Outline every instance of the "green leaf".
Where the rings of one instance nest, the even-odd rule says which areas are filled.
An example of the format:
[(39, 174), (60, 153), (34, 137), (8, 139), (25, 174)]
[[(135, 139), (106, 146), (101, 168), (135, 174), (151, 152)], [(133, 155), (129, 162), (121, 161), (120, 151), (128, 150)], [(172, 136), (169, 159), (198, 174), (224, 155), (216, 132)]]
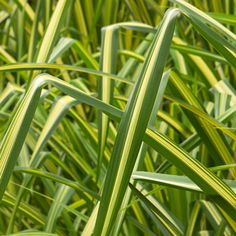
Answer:
[(155, 36), (147, 57), (144, 63), (140, 76), (137, 81), (132, 95), (128, 103), (120, 124), (116, 139), (107, 174), (102, 195), (96, 223), (94, 231), (94, 235), (108, 235), (112, 228), (112, 223), (115, 219), (124, 196), (135, 162), (142, 140), (143, 135), (148, 122), (159, 86), (162, 73), (167, 55), (166, 51), (168, 51), (174, 29), (176, 16), (178, 15), (178, 10), (169, 10)]
[[(16, 111), (12, 119), (11, 124), (8, 128), (4, 137), (1, 144), (0, 155), (0, 197), (1, 199), (4, 192), (13, 169), (17, 159), (14, 157), (19, 155), (22, 146), (28, 131), (30, 124), (35, 112), (37, 104), (39, 100), (41, 92), (42, 87), (47, 83), (51, 83), (56, 86), (64, 92), (69, 94), (74, 97), (90, 105), (100, 108), (107, 107), (111, 114), (115, 115), (112, 117), (120, 116), (120, 111), (114, 108), (109, 105), (103, 103), (99, 100), (81, 91), (73, 86), (47, 74), (43, 74), (36, 78), (23, 98)], [(18, 134), (12, 138), (11, 135), (13, 133)]]
[(63, 206), (67, 204), (71, 197), (74, 191), (73, 190), (73, 189), (67, 186), (60, 184), (62, 185), (59, 185), (54, 197), (54, 201), (53, 204), (52, 204), (47, 217), (45, 228), (44, 228), (46, 232), (51, 233), (51, 232), (55, 232), (56, 221), (59, 216), (60, 216), (63, 209)]
[[(101, 71), (108, 73), (114, 73), (116, 69), (116, 59), (118, 44), (117, 37), (118, 39), (118, 27), (114, 26), (103, 27), (102, 34), (102, 41), (100, 67)], [(97, 178), (99, 180), (100, 170), (102, 165), (102, 161), (106, 144), (109, 127), (109, 120), (108, 116), (99, 111), (98, 117), (99, 121), (98, 128), (99, 141), (98, 152)], [(104, 102), (108, 104), (112, 102), (114, 82), (107, 77), (103, 76), (100, 81), (99, 79), (98, 86), (98, 95), (100, 99)]]
[[(144, 141), (150, 145), (171, 162), (177, 167), (187, 176), (196, 183), (203, 190), (205, 194), (212, 194), (214, 191), (214, 194), (220, 196), (220, 200), (219, 201), (220, 205), (228, 204), (234, 213), (236, 206), (236, 195), (228, 185), (227, 185), (220, 179), (198, 161), (194, 159), (187, 153), (182, 149), (174, 144), (173, 142), (163, 135), (155, 131), (147, 130), (147, 134), (144, 138)], [(236, 214), (231, 216), (236, 219)]]
[(13, 64), (5, 65), (0, 67), (0, 71), (9, 71), (28, 70), (47, 69), (55, 69), (59, 70), (61, 69), (75, 71), (83, 73), (85, 73), (100, 76), (107, 76), (111, 79), (115, 80), (129, 84), (133, 84), (133, 82), (115, 75), (98, 71), (92, 69), (75, 66), (68, 65), (62, 64), (60, 66), (60, 64), (40, 63), (15, 63), (17, 64)]
[(164, 215), (161, 210), (160, 210), (146, 197), (137, 189), (131, 184), (129, 185), (133, 193), (139, 197), (142, 202), (146, 205), (146, 207), (152, 211), (158, 219), (163, 225), (167, 231), (169, 235), (183, 235), (183, 231), (179, 228), (175, 226), (177, 225), (175, 224)]
[[(192, 180), (185, 176), (172, 175), (148, 172), (141, 171), (137, 171), (132, 174), (132, 178), (135, 180), (148, 181), (146, 182), (156, 183), (162, 185), (183, 189), (191, 191), (203, 192), (202, 189), (197, 186)], [(235, 192), (236, 192), (236, 185), (235, 181), (225, 180), (226, 184)], [(214, 194), (214, 191), (208, 193), (209, 195)]]

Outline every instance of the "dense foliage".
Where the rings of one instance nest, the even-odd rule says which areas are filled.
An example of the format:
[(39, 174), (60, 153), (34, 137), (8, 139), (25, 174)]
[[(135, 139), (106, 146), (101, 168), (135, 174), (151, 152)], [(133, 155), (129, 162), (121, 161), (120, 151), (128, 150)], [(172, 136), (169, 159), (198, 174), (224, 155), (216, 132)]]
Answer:
[(52, 0), (38, 1), (16, 0), (0, 0), (0, 200), (0, 235), (7, 235), (198, 235), (236, 235), (236, 166), (235, 162), (236, 138), (235, 128), (236, 124), (236, 2), (232, 0), (188, 0), (127, 0), (123, 1), (109, 0)]

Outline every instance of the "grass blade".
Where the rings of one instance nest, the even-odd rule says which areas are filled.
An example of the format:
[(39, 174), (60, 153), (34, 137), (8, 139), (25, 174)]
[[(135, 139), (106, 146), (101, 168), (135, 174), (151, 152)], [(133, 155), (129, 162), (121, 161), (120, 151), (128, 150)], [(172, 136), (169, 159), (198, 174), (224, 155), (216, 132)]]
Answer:
[[(227, 185), (220, 179), (205, 167), (201, 163), (194, 159), (189, 156), (185, 151), (178, 147), (166, 137), (159, 133), (155, 132), (151, 130), (147, 130), (147, 134), (144, 138), (145, 141), (160, 153), (163, 155), (186, 175), (192, 180), (203, 190), (205, 194), (212, 194), (213, 192), (217, 195), (221, 196), (221, 204), (229, 204), (233, 212), (235, 212), (236, 206), (236, 195), (228, 185)], [(236, 213), (232, 217), (236, 218)]]
[(60, 184), (55, 194), (54, 200), (53, 204), (52, 204), (47, 217), (45, 228), (44, 228), (46, 232), (51, 233), (55, 231), (55, 227), (57, 218), (59, 217), (63, 209), (63, 206), (67, 204), (67, 203), (70, 199), (74, 191), (70, 187)]
[[(187, 190), (192, 191), (203, 192), (196, 184), (187, 177), (186, 176), (182, 176), (165, 174), (156, 173), (140, 171), (137, 171), (132, 174), (132, 178), (135, 180), (140, 180), (146, 182), (146, 181), (149, 182), (160, 184), (160, 185), (171, 186), (175, 188), (178, 188)], [(236, 184), (233, 182), (229, 180), (225, 180), (226, 184), (235, 192), (236, 192)], [(210, 193), (208, 194), (214, 194), (214, 192)]]
[[(118, 40), (117, 42), (118, 34), (118, 28), (115, 26), (109, 26), (102, 29), (102, 45), (101, 58), (100, 65), (101, 71), (108, 73), (114, 73), (116, 69), (116, 58), (118, 46)], [(97, 175), (97, 179), (99, 179), (100, 171), (105, 148), (106, 144), (109, 125), (109, 120), (108, 116), (99, 111), (98, 117), (99, 121), (98, 129), (99, 135), (98, 161), (97, 170), (98, 168)], [(114, 81), (110, 80), (109, 77), (104, 77), (98, 82), (99, 94), (99, 98), (106, 103), (111, 103), (113, 94)]]
[[(4, 192), (13, 169), (17, 159), (15, 157), (19, 155), (22, 146), (29, 128), (30, 124), (35, 112), (40, 96), (42, 87), (49, 82), (61, 89), (80, 100), (81, 99), (91, 105), (94, 105), (101, 108), (105, 106), (105, 107), (109, 107), (110, 113), (116, 115), (121, 116), (119, 111), (104, 103), (99, 100), (92, 97), (81, 91), (73, 86), (58, 79), (49, 75), (45, 74), (37, 77), (22, 100), (12, 119), (11, 124), (8, 129), (3, 139), (1, 144), (0, 155), (1, 156), (0, 163), (0, 200)], [(17, 134), (13, 139), (11, 136), (12, 132)]]
[(141, 200), (146, 206), (149, 209), (153, 212), (158, 219), (164, 226), (164, 227), (170, 235), (174, 235), (178, 236), (183, 235), (183, 233), (180, 229), (176, 227), (176, 225), (171, 222), (158, 208), (156, 208), (154, 204), (147, 198), (137, 189), (131, 184), (129, 185), (133, 193), (138, 196)]
[[(49, 24), (45, 33), (40, 47), (38, 53), (36, 61), (36, 63), (43, 63), (47, 61), (53, 48), (56, 38), (60, 28), (60, 24), (62, 23), (64, 17), (66, 10), (68, 3), (68, 1), (64, 0), (59, 0), (52, 16), (50, 20)], [(33, 77), (35, 77), (38, 72), (34, 72), (32, 76)], [(28, 82), (28, 86), (30, 85), (31, 79)]]
[[(136, 84), (132, 98), (128, 102), (126, 110), (122, 118), (116, 140), (104, 186), (105, 186), (102, 196), (100, 206), (94, 231), (94, 235), (108, 235), (111, 231), (112, 227), (112, 223), (115, 219), (123, 199), (123, 196), (126, 190), (130, 176), (132, 172), (135, 162), (142, 140), (142, 135), (148, 122), (160, 81), (165, 61), (167, 57), (166, 49), (167, 51), (169, 49), (171, 40), (175, 25), (175, 21), (178, 11), (174, 9), (168, 12), (154, 39), (147, 58), (145, 62), (140, 76)], [(146, 102), (149, 104), (147, 108)]]

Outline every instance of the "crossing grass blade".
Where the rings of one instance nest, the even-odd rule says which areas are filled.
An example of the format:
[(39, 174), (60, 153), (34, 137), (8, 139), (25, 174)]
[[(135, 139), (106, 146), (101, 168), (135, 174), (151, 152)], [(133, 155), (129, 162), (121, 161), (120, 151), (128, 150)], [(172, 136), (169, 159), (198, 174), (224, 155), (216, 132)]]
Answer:
[[(44, 215), (37, 211), (37, 209), (33, 208), (28, 204), (21, 202), (18, 208), (21, 213), (27, 216), (31, 216), (30, 217), (33, 221), (38, 223), (40, 225), (44, 225), (46, 220)], [(9, 206), (13, 207), (15, 203), (15, 200), (13, 196), (7, 192), (6, 191), (2, 199), (2, 203), (5, 204), (7, 205), (5, 206)]]
[(111, 74), (107, 73), (103, 73), (103, 72), (87, 68), (70, 65), (60, 64), (40, 63), (14, 63), (16, 64), (12, 64), (4, 65), (0, 67), (0, 71), (5, 71), (3, 72), (9, 71), (28, 70), (51, 69), (55, 69), (59, 70), (62, 69), (66, 70), (73, 71), (90, 74), (92, 75), (103, 76), (108, 76), (109, 78), (115, 80), (113, 79), (129, 84), (133, 85), (133, 82), (118, 76)]
[[(113, 112), (115, 109), (108, 105), (103, 104), (101, 101), (90, 96), (76, 88), (64, 82), (57, 79), (52, 76), (44, 74), (45, 75), (41, 75), (34, 80), (36, 80), (29, 89), (22, 100), (12, 119), (11, 124), (8, 129), (2, 141), (1, 146), (0, 154), (1, 158), (0, 161), (1, 165), (0, 172), (0, 184), (1, 188), (0, 197), (1, 199), (6, 187), (12, 171), (16, 162), (15, 156), (18, 156), (26, 136), (32, 119), (34, 115), (41, 92), (42, 86), (49, 82), (57, 86), (61, 89), (66, 93), (70, 93), (71, 96), (74, 96), (87, 102), (91, 105), (96, 105), (100, 104), (101, 109), (104, 105), (111, 108), (110, 112), (114, 114), (117, 112)], [(17, 134), (14, 138), (10, 138), (12, 132)], [(120, 114), (119, 110), (118, 114)], [(17, 143), (17, 145), (14, 144)]]
[(55, 227), (57, 218), (60, 216), (63, 209), (63, 205), (65, 205), (70, 199), (73, 193), (73, 189), (72, 189), (67, 186), (63, 185), (59, 185), (57, 191), (56, 191), (53, 204), (52, 204), (47, 217), (48, 217), (46, 223), (44, 230), (49, 233), (55, 232)]
[[(65, 16), (65, 13), (67, 9), (68, 3), (68, 1), (64, 0), (59, 0), (52, 16), (46, 31), (43, 37), (43, 39), (37, 55), (36, 63), (43, 63), (47, 61), (49, 59), (50, 53), (52, 50), (57, 36), (60, 29), (60, 26)], [(34, 72), (32, 76), (33, 77), (34, 77), (40, 72)], [(30, 85), (31, 79), (28, 82), (28, 86)]]
[[(199, 19), (200, 21), (208, 24), (219, 31), (223, 33), (225, 37), (226, 37), (230, 40), (232, 44), (231, 45), (227, 44), (228, 45), (231, 47), (234, 47), (235, 42), (236, 38), (235, 34), (231, 32), (231, 31), (215, 20), (202, 11), (201, 11), (192, 5), (182, 0), (170, 0), (173, 2), (177, 3), (183, 11), (186, 14), (190, 17), (194, 17)], [(233, 48), (232, 49), (233, 51)]]
[(62, 184), (70, 187), (78, 191), (83, 191), (90, 194), (93, 197), (97, 199), (101, 198), (95, 193), (91, 191), (86, 187), (78, 183), (65, 178), (59, 176), (45, 171), (40, 171), (36, 169), (28, 168), (15, 168), (15, 170), (13, 171), (27, 173), (33, 175), (42, 177), (50, 179)]
[[(231, 208), (234, 213), (236, 205), (236, 194), (220, 179), (196, 160), (190, 157), (185, 151), (178, 147), (164, 136), (152, 130), (147, 130), (147, 136), (144, 137), (144, 140), (148, 142), (150, 145), (161, 153), (172, 162), (176, 166), (186, 175), (192, 180), (207, 194), (212, 194), (213, 192), (217, 195), (221, 196), (222, 200), (220, 204), (226, 204), (226, 201), (230, 205), (229, 208)], [(235, 220), (236, 215), (232, 216)]]
[[(118, 45), (118, 32), (119, 28), (123, 27), (127, 27), (131, 29), (136, 29), (146, 30), (147, 26), (138, 23), (134, 23), (126, 22), (128, 23), (116, 24), (102, 28), (102, 48), (100, 66), (100, 70), (106, 73), (114, 74), (116, 70), (116, 66)], [(109, 119), (105, 114), (99, 112), (99, 137), (98, 160), (98, 167), (97, 165), (98, 171), (97, 178), (99, 178), (99, 171), (101, 167), (102, 160), (107, 138)], [(99, 98), (106, 103), (111, 103), (112, 101), (113, 93), (114, 81), (107, 77), (103, 76), (101, 80), (98, 81), (98, 88)]]
[[(150, 118), (148, 125), (148, 127), (153, 127), (155, 123), (156, 119), (156, 115), (158, 111), (160, 108), (161, 102), (168, 82), (169, 76), (169, 72), (171, 71), (166, 71), (168, 72), (163, 73), (157, 95), (155, 99), (155, 102), (151, 113)], [(126, 211), (125, 210), (130, 200), (131, 196), (131, 189), (128, 188), (126, 191), (125, 196), (123, 200), (121, 208), (122, 208), (122, 210), (118, 215), (112, 233), (114, 235), (118, 235), (120, 231), (125, 215)], [(142, 142), (139, 152), (133, 171), (137, 170), (142, 162), (144, 162), (145, 156), (148, 148), (146, 144)], [(130, 183), (133, 183), (133, 181), (131, 178)]]
[(145, 206), (153, 212), (155, 217), (163, 224), (166, 231), (167, 231), (166, 234), (169, 235), (183, 235), (183, 233), (181, 229), (176, 223), (176, 222), (173, 223), (170, 219), (166, 217), (167, 216), (153, 204), (151, 200), (146, 197), (136, 188), (131, 184), (129, 185), (132, 191), (145, 205)]
[[(2, 200), (0, 206), (0, 235), (100, 235), (217, 235), (234, 235), (236, 231), (235, 169), (234, 152), (236, 145), (235, 126), (236, 97), (235, 42), (235, 2), (228, 1), (192, 0), (132, 1), (98, 1), (94, 0), (52, 1), (0, 0), (0, 174), (0, 192)], [(164, 17), (164, 22), (159, 23), (170, 6), (178, 7), (181, 16), (176, 24)], [(171, 68), (171, 79), (167, 86), (162, 84), (166, 73)], [(40, 70), (52, 75), (44, 74), (34, 77)], [(158, 39), (161, 47), (154, 48), (154, 44), (158, 45)], [(102, 91), (96, 87), (100, 83)], [(164, 56), (158, 58), (161, 51)], [(130, 189), (128, 183), (134, 185)]]
[[(206, 213), (206, 217), (210, 220), (209, 221), (216, 232), (219, 232), (220, 230), (220, 233), (225, 232), (226, 236), (227, 235), (233, 234), (232, 233), (229, 227), (228, 228), (224, 219), (216, 207), (210, 202), (205, 200), (201, 200), (200, 203), (204, 212)], [(221, 229), (224, 228), (224, 230)]]
[[(192, 191), (202, 192), (202, 190), (193, 182), (188, 178), (185, 176), (172, 175), (156, 173), (139, 171), (137, 171), (132, 174), (132, 178), (135, 180), (139, 180), (143, 181), (156, 183), (162, 185), (171, 186), (177, 188), (184, 189)], [(225, 181), (234, 192), (236, 192), (236, 187), (234, 182), (229, 180), (225, 180)]]
[[(200, 120), (196, 120), (196, 121), (199, 125), (195, 126), (203, 140), (208, 140), (208, 148), (210, 148), (216, 153), (213, 155), (219, 155), (219, 156), (226, 164), (230, 164), (233, 162), (232, 158), (232, 154), (228, 147), (227, 146), (227, 142), (221, 134), (216, 131), (216, 130)], [(191, 104), (195, 106), (202, 111), (204, 111), (204, 110), (198, 102), (191, 92), (183, 82), (183, 81), (179, 79), (178, 75), (176, 73), (172, 72), (172, 81), (181, 95), (187, 101)], [(232, 174), (235, 178), (235, 174), (233, 169)], [(210, 143), (213, 147), (211, 148)], [(200, 130), (203, 129), (203, 132)]]
[[(104, 185), (106, 186), (103, 191), (102, 195), (96, 223), (94, 231), (94, 235), (108, 235), (112, 228), (112, 223), (115, 219), (123, 199), (123, 196), (126, 190), (142, 140), (142, 136), (146, 128), (159, 85), (166, 59), (168, 54), (165, 52), (169, 49), (175, 24), (175, 20), (178, 14), (178, 10), (175, 9), (168, 12), (156, 34), (146, 60), (143, 65), (142, 72), (136, 83), (133, 94), (128, 103), (120, 124), (116, 139), (116, 141), (109, 166)], [(165, 35), (165, 40), (162, 39)], [(147, 108), (147, 103), (149, 104)]]
[[(157, 135), (150, 131), (146, 131), (148, 132), (147, 135), (149, 136), (145, 136), (149, 145), (153, 146), (153, 148), (157, 148), (157, 146), (153, 144), (156, 143), (156, 140), (158, 140)], [(60, 88), (65, 88), (61, 85), (64, 85), (64, 87), (66, 83), (60, 81), (54, 80), (56, 79), (51, 76), (47, 75), (42, 75), (40, 78), (42, 79), (42, 77), (45, 78), (45, 83), (46, 81), (46, 77), (48, 81), (54, 82), (55, 85), (59, 85), (63, 87)], [(121, 113), (117, 110), (114, 107), (112, 110), (114, 112), (111, 112), (111, 109), (108, 105), (103, 104), (103, 106), (100, 105), (100, 107), (104, 110), (109, 113), (116, 114), (117, 117), (121, 117)], [(201, 185), (201, 181), (205, 179), (201, 178), (199, 180), (199, 177), (205, 172), (201, 172), (199, 168), (196, 173), (196, 166), (192, 168), (195, 169), (194, 173), (197, 174), (198, 178), (196, 178), (196, 181), (200, 187)], [(63, 91), (73, 91), (73, 96), (79, 97), (79, 95), (75, 95), (75, 90), (78, 94), (79, 91), (69, 85), (67, 85), (67, 88)], [(185, 174), (190, 173), (189, 170), (189, 166), (188, 168), (181, 168), (183, 167), (184, 167), (184, 162), (181, 162), (181, 166), (178, 165), (180, 168)], [(39, 87), (42, 86), (43, 80), (41, 80), (38, 83), (37, 79), (35, 83), (37, 82)], [(91, 102), (88, 103), (93, 103), (92, 100), (95, 100), (95, 104), (96, 103), (96, 99), (93, 98), (89, 99), (84, 99)], [(2, 151), (4, 150), (3, 147), (7, 144), (3, 145), (5, 143), (4, 142), (2, 144)], [(15, 129), (16, 127), (15, 124), (10, 127)], [(6, 183), (2, 182), (2, 186), (6, 185)], [(30, 114), (28, 110), (27, 113), (26, 111), (28, 117)], [(190, 174), (191, 178), (192, 179), (194, 180), (194, 178), (192, 178), (192, 175)], [(207, 188), (203, 188), (205, 189), (203, 190), (208, 189), (209, 185)], [(211, 176), (210, 172), (207, 174)], [(175, 149), (175, 153), (176, 151), (179, 149)], [(23, 102), (26, 100), (28, 99), (24, 99)], [(33, 109), (32, 105), (30, 108)], [(99, 101), (97, 101), (97, 102), (99, 105)], [(16, 148), (17, 147), (13, 145), (13, 147), (15, 147)], [(18, 130), (20, 128), (18, 127), (17, 127)], [(39, 93), (35, 94), (38, 95), (38, 94)], [(8, 130), (7, 134), (9, 132)], [(173, 146), (173, 145), (174, 144), (170, 145)], [(84, 96), (83, 94), (82, 97)], [(22, 110), (21, 106), (20, 107)], [(18, 119), (18, 121), (17, 124), (19, 121)], [(152, 137), (153, 134), (154, 136)], [(197, 166), (199, 165), (198, 163)], [(213, 179), (215, 178), (214, 176)], [(207, 185), (202, 185), (205, 186)]]

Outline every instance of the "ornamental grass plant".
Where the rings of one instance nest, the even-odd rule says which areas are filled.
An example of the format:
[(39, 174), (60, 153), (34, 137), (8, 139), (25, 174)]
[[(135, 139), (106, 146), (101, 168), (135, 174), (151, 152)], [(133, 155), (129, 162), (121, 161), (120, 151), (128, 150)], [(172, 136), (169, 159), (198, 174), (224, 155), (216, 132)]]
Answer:
[(123, 1), (107, 0), (62, 0), (54, 1), (0, 0), (0, 235), (80, 235), (84, 236), (193, 235), (236, 235), (236, 78), (236, 2), (232, 0), (188, 0), (127, 0)]

